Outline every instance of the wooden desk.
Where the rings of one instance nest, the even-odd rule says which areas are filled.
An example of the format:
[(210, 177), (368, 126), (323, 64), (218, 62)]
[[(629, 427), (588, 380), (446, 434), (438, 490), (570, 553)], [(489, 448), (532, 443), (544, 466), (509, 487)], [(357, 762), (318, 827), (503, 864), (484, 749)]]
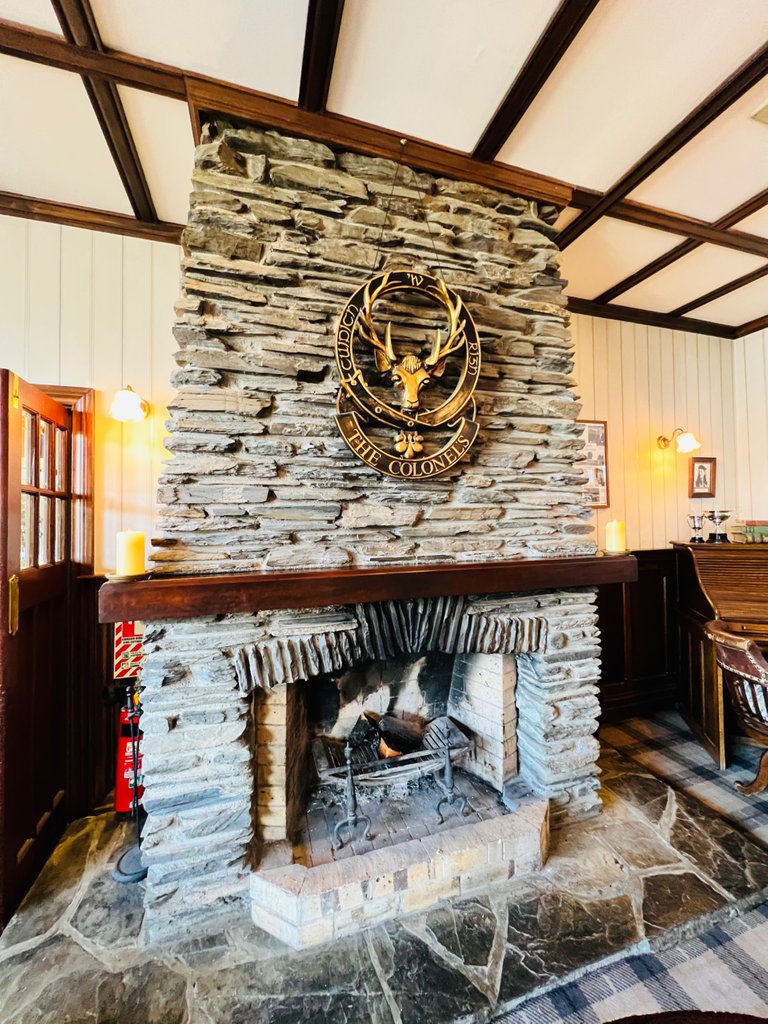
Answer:
[(676, 607), (680, 660), (679, 683), (680, 710), (691, 728), (721, 768), (726, 765), (727, 704), (716, 662), (714, 645), (705, 635), (703, 627), (708, 620), (719, 618), (732, 630), (749, 636), (760, 644), (768, 644), (768, 545), (743, 544), (673, 543), (677, 562), (677, 600)]

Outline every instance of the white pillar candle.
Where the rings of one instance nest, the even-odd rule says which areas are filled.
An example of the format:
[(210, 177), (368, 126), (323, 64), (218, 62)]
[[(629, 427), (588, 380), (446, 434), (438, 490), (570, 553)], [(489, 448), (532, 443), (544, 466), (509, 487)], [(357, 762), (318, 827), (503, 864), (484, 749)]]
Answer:
[(604, 550), (607, 552), (622, 552), (626, 551), (626, 533), (624, 521), (613, 520), (606, 523), (605, 532), (605, 546)]
[(143, 574), (145, 570), (145, 533), (138, 531), (129, 530), (118, 532), (116, 540), (116, 576), (131, 576)]

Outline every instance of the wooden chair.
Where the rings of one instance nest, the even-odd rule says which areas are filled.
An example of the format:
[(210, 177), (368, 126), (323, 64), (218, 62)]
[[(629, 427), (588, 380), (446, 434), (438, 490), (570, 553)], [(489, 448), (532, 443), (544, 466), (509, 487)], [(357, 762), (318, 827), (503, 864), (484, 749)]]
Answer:
[[(715, 620), (706, 623), (705, 630), (709, 638), (715, 643), (717, 661), (730, 693), (735, 714), (739, 723), (748, 735), (761, 741), (768, 747), (768, 664), (759, 646), (752, 640), (729, 631), (721, 621)], [(760, 793), (768, 787), (768, 749), (761, 756), (756, 777), (749, 784), (736, 783), (736, 789), (747, 794)]]

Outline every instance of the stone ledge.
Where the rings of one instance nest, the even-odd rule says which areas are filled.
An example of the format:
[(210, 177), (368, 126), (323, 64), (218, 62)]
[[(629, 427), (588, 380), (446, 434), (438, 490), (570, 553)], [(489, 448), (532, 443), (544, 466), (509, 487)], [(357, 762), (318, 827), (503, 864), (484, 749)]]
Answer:
[(527, 796), (513, 811), (500, 817), (327, 864), (309, 868), (299, 863), (252, 873), (250, 882), (251, 912), (254, 924), (299, 950), (351, 934), (418, 909), (425, 909), (452, 896), (469, 894), (521, 872), (538, 870), (546, 860), (549, 840), (549, 809), (547, 799)]

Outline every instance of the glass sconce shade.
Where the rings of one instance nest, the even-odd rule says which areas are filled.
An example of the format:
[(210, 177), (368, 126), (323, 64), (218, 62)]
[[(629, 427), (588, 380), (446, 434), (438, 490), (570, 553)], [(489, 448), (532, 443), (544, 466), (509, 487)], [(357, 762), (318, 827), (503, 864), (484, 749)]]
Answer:
[(110, 415), (119, 422), (140, 421), (146, 418), (149, 412), (149, 404), (129, 386), (127, 386), (115, 394), (110, 409)]
[(679, 453), (688, 453), (696, 450), (702, 447), (702, 443), (696, 438), (694, 434), (677, 427), (669, 438), (661, 434), (657, 439), (658, 448), (665, 449), (671, 444), (673, 440), (676, 440), (676, 448)]

